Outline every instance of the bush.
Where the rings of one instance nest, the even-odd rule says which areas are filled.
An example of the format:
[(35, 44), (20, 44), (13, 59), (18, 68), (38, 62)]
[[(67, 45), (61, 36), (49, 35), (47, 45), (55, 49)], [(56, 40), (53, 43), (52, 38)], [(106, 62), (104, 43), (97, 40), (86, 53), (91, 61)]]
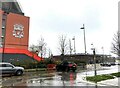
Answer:
[(73, 61), (79, 66), (87, 65), (86, 64), (86, 62), (80, 61)]
[(37, 63), (37, 68), (46, 68), (47, 66), (47, 64), (43, 61), (41, 61)]

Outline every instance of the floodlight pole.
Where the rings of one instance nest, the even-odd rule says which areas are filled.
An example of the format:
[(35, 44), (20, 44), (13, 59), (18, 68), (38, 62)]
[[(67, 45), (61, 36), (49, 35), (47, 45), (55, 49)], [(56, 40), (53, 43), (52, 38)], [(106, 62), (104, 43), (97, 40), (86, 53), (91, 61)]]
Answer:
[(86, 48), (86, 41), (85, 32), (85, 28), (84, 24), (82, 25), (84, 26), (79, 29), (83, 29), (84, 35), (84, 42), (85, 54), (87, 53)]

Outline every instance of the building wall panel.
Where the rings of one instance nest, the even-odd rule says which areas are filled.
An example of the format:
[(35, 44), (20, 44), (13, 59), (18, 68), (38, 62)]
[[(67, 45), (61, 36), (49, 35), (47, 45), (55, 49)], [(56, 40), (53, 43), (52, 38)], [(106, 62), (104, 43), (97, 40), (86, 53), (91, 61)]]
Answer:
[[(11, 48), (24, 49), (28, 49), (28, 45), (29, 35), (29, 17), (26, 17), (18, 14), (10, 13), (7, 15), (6, 27), (5, 42), (5, 47), (7, 48)], [(21, 35), (22, 35), (24, 36), (21, 37), (17, 37)]]

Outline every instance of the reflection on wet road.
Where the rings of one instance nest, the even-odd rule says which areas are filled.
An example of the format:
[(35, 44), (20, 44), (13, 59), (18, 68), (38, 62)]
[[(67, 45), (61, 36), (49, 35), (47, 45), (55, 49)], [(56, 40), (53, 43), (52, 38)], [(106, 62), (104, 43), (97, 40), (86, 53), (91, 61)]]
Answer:
[(76, 79), (77, 73), (69, 72), (70, 73), (64, 72), (57, 72), (59, 73), (54, 73), (54, 76), (50, 77), (45, 77), (47, 78), (42, 77), (44, 78), (32, 79), (27, 82), (27, 85), (32, 86), (36, 85), (39, 86), (76, 86)]
[[(88, 86), (92, 86), (92, 88), (95, 88), (95, 83), (86, 82), (85, 80), (85, 76), (88, 75), (93, 75), (94, 72), (92, 71), (87, 72), (83, 70), (82, 71), (72, 72), (62, 72), (50, 71), (46, 71), (30, 72), (23, 73), (25, 74), (22, 76), (18, 76), (4, 77), (2, 79), (2, 86), (28, 86), (26, 87), (33, 86), (86, 86), (88, 88)], [(105, 72), (111, 72), (111, 70), (101, 70), (97, 73), (101, 74)], [(117, 72), (117, 70), (118, 68), (115, 69), (115, 67), (113, 67), (115, 72)], [(106, 85), (101, 85), (104, 86)]]

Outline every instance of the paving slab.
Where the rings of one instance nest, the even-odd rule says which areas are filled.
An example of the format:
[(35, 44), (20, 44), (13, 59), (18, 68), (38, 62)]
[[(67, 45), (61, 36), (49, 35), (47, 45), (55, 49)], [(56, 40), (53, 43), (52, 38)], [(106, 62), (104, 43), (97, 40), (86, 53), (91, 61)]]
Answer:
[(115, 78), (113, 79), (107, 80), (99, 82), (97, 83), (100, 84), (101, 84), (109, 86), (120, 86), (120, 78)]

